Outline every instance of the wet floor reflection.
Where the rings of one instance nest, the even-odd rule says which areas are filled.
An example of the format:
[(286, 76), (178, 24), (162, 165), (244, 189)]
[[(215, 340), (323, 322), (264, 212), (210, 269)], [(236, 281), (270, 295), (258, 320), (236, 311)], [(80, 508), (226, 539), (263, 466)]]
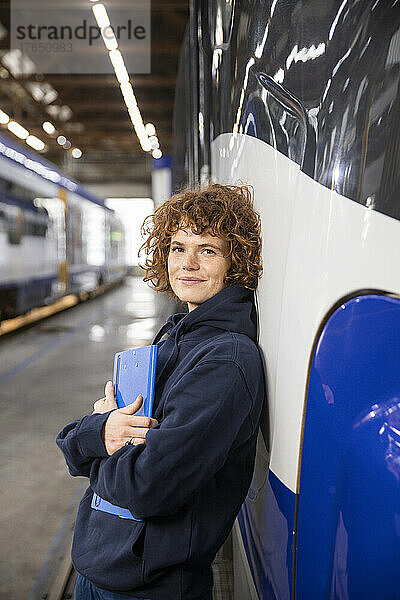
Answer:
[(150, 343), (162, 323), (162, 316), (158, 314), (159, 310), (159, 300), (156, 293), (145, 285), (140, 278), (131, 277), (120, 291), (118, 302), (113, 296), (113, 303), (107, 303), (107, 315), (91, 327), (88, 334), (89, 342), (105, 343), (112, 337), (120, 340), (121, 350), (128, 347), (142, 346)]
[(67, 423), (91, 412), (95, 401), (104, 395), (104, 385), (112, 376), (115, 353), (131, 348), (150, 344), (155, 334), (175, 308), (174, 304), (147, 287), (140, 277), (130, 277), (123, 286), (114, 289), (92, 301), (81, 304), (5, 341), (0, 349), (0, 375), (10, 373), (0, 395), (2, 401), (2, 418), (0, 422), (0, 478), (8, 483), (3, 488), (0, 500), (0, 576), (3, 586), (0, 592), (0, 599), (24, 600), (28, 595), (43, 565), (50, 546), (60, 526), (76, 490), (77, 481), (68, 475), (64, 461), (55, 443), (55, 435)]

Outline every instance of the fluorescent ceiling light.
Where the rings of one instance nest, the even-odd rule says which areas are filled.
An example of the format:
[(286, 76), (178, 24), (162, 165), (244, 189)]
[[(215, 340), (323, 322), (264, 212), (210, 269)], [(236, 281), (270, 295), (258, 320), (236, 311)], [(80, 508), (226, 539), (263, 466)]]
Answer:
[(137, 105), (136, 97), (135, 97), (132, 86), (129, 82), (125, 82), (120, 85), (120, 86), (125, 102), (128, 108), (132, 106), (132, 107)]
[(152, 123), (147, 123), (145, 126), (146, 132), (148, 136), (152, 136), (155, 135), (156, 132), (155, 127)]
[(142, 149), (146, 152), (150, 152), (151, 150), (151, 146), (149, 142), (143, 142), (142, 144), (141, 142)]
[(134, 125), (138, 136), (150, 144), (150, 142), (146, 133), (142, 122), (141, 122)]
[(40, 151), (44, 149), (46, 147), (45, 146), (44, 142), (35, 136), (31, 135), (29, 135), (26, 139), (26, 143), (36, 150)]
[(66, 140), (65, 136), (61, 135), (59, 137), (58, 135), (57, 141), (59, 145), (63, 145), (65, 144), (67, 140)]
[(141, 131), (140, 128), (135, 128), (137, 134), (141, 145), (143, 150), (147, 152), (151, 151), (151, 144), (146, 134)]
[(0, 111), (0, 124), (6, 124), (8, 123), (10, 119), (8, 115), (4, 112), (1, 109)]
[(137, 131), (136, 132), (138, 135), (139, 140), (141, 145), (144, 146), (149, 147), (147, 148), (151, 149), (151, 146), (148, 140), (149, 139), (147, 139), (141, 135), (139, 135)]
[(37, 69), (33, 61), (30, 60), (27, 56), (22, 53), (20, 49), (17, 48), (12, 50), (7, 51), (3, 56), (1, 60), (3, 64), (12, 74), (15, 77), (25, 76), (33, 74), (37, 72)]
[(93, 6), (92, 9), (93, 12), (99, 27), (102, 29), (107, 27), (110, 26), (110, 21), (108, 16), (107, 11), (104, 5), (100, 3)]
[(129, 82), (129, 75), (126, 68), (123, 58), (119, 50), (113, 50), (109, 52), (109, 56), (114, 68), (116, 76), (120, 84), (127, 82)]
[(135, 106), (129, 107), (128, 108), (129, 114), (134, 125), (136, 129), (139, 127), (142, 121), (140, 111), (136, 104)]
[(72, 111), (69, 106), (63, 105), (65, 106), (49, 105), (51, 106), (47, 106), (45, 110), (54, 118), (58, 119), (62, 121), (67, 121), (73, 115)]
[(73, 158), (77, 159), (81, 158), (82, 154), (82, 152), (79, 148), (75, 148), (72, 150), (72, 154)]
[(104, 43), (109, 51), (109, 57), (121, 88), (121, 92), (140, 143), (145, 152), (152, 150), (160, 152), (158, 148), (159, 144), (158, 139), (153, 140), (153, 146), (149, 139), (149, 135), (155, 135), (155, 128), (153, 124), (149, 122), (145, 128), (132, 86), (129, 79), (129, 74), (125, 65), (123, 57), (121, 53), (118, 49), (118, 44), (108, 16), (107, 11), (104, 5), (100, 3), (91, 7), (100, 28)]
[(8, 125), (7, 126), (10, 131), (15, 135), (21, 139), (25, 139), (29, 136), (29, 132), (23, 127), (18, 123), (15, 121), (9, 121)]
[(32, 96), (37, 102), (41, 102), (46, 104), (50, 104), (58, 97), (58, 93), (50, 84), (46, 83), (28, 82), (27, 86)]
[(162, 154), (161, 150), (157, 149), (156, 149), (154, 150), (153, 150), (152, 154), (153, 158), (157, 159), (161, 158)]
[(43, 127), (44, 131), (50, 135), (54, 134), (54, 133), (56, 130), (53, 124), (47, 121), (42, 124), (42, 129)]
[(111, 26), (104, 28), (101, 30), (101, 34), (106, 47), (109, 51), (116, 50), (118, 47), (118, 43), (113, 30)]

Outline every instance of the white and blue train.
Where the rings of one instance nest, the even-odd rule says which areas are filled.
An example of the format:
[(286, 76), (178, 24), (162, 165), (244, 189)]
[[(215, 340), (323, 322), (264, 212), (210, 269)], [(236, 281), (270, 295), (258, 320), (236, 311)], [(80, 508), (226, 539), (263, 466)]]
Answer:
[(224, 183), (244, 183), (253, 185), (256, 208), (262, 217), (264, 273), (258, 291), (261, 348), (265, 358), (268, 396), (262, 420), (253, 482), (234, 529), (235, 600), (391, 600), (400, 598), (400, 29), (400, 5), (394, 0), (192, 0), (190, 24), (181, 59), (175, 125), (177, 148), (174, 165), (175, 186), (210, 179)]
[(126, 273), (123, 228), (115, 213), (75, 181), (67, 177), (53, 165), (35, 153), (27, 150), (0, 134), (0, 320), (10, 318), (23, 313), (34, 307), (50, 302), (66, 294), (94, 290), (101, 284), (122, 280)]

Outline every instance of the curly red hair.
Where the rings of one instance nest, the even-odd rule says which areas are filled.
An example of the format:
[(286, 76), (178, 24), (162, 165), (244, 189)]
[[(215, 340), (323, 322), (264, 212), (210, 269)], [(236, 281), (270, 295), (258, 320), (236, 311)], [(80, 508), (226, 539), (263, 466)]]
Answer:
[(225, 286), (240, 285), (252, 290), (256, 289), (262, 271), (261, 256), (261, 227), (260, 218), (253, 207), (252, 195), (248, 186), (240, 186), (212, 184), (205, 188), (182, 191), (174, 195), (157, 208), (154, 213), (146, 218), (141, 228), (142, 234), (146, 239), (141, 248), (145, 253), (145, 263), (142, 267), (145, 271), (144, 281), (150, 281), (156, 291), (165, 292), (172, 296), (176, 297), (170, 285), (167, 266), (171, 237), (179, 229), (190, 228), (195, 235), (207, 232), (226, 241), (228, 248), (227, 256), (231, 257), (231, 265), (225, 277)]

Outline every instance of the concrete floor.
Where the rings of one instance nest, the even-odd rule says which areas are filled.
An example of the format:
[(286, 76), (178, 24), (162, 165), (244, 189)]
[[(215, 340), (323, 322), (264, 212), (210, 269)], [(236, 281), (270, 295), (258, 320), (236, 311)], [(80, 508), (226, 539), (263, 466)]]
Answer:
[(138, 278), (130, 278), (124, 286), (45, 321), (31, 329), (0, 341), (0, 479), (1, 483), (0, 506), (0, 600), (26, 600), (41, 571), (51, 544), (81, 483), (81, 478), (75, 479), (69, 476), (61, 453), (56, 446), (55, 437), (65, 424), (91, 412), (94, 401), (103, 396), (104, 383), (112, 377), (113, 356), (116, 352), (127, 348), (149, 344), (168, 314), (174, 311), (175, 304), (154, 293)]

